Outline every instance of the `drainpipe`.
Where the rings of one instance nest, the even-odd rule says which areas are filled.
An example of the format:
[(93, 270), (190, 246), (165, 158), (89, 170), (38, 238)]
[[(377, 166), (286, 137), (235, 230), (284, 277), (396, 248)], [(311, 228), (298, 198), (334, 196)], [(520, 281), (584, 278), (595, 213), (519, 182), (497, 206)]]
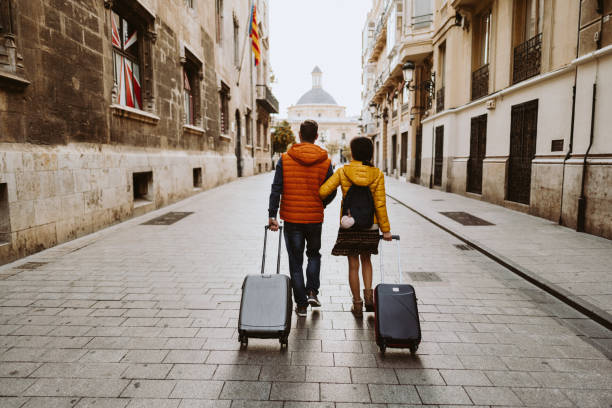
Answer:
[[(572, 111), (571, 122), (570, 137), (568, 151), (563, 162), (563, 169), (560, 202), (561, 200), (560, 206), (559, 225), (563, 224), (564, 182), (565, 178), (566, 164), (567, 160), (570, 158), (573, 151), (574, 127), (575, 119), (576, 97), (577, 76), (578, 66), (576, 66), (575, 71), (573, 88), (572, 89)], [(580, 34), (580, 25), (582, 10), (582, 4), (579, 4), (578, 26), (577, 28), (576, 51), (576, 60), (579, 56)]]
[(584, 232), (585, 227), (586, 209), (585, 184), (586, 176), (588, 155), (589, 155), (593, 142), (594, 136), (594, 121), (595, 117), (596, 95), (596, 83), (593, 84), (592, 107), (591, 119), (590, 134), (590, 142), (587, 150), (584, 156), (582, 173), (581, 190), (581, 194), (578, 203), (577, 226), (576, 231), (580, 232)]
[(432, 189), (433, 187), (434, 165), (435, 159), (435, 151), (434, 153), (435, 147), (435, 127), (433, 122), (432, 124), (432, 159), (431, 164), (430, 175), (429, 188)]
[(561, 185), (560, 206), (560, 213), (558, 223), (559, 225), (563, 225), (563, 221), (564, 185), (566, 166), (566, 161), (570, 158), (573, 151), (574, 126), (575, 120), (576, 94), (577, 70), (577, 66), (575, 72), (574, 84), (572, 90), (572, 110), (570, 134), (569, 147), (567, 152), (564, 158), (563, 165), (562, 181)]

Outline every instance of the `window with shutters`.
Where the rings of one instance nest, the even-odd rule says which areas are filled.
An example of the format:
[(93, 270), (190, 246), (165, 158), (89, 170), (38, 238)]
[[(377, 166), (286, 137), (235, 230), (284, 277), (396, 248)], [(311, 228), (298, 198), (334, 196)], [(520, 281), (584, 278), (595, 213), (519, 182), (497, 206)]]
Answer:
[(412, 28), (416, 29), (429, 27), (433, 21), (433, 17), (432, 0), (413, 0)]
[(514, 45), (513, 58), (513, 83), (517, 83), (529, 78), (540, 74), (541, 64), (542, 31), (543, 15), (544, 9), (543, 0), (515, 0), (513, 40)]
[(476, 17), (475, 22), (473, 49), (473, 59), (472, 64), (473, 68), (472, 77), (472, 86), (471, 96), (472, 100), (488, 95), (489, 73), (490, 51), (492, 15), (491, 9), (486, 9)]
[(223, 29), (223, 0), (215, 0), (215, 19), (216, 37), (217, 44), (221, 44)]
[(245, 116), (245, 127), (246, 139), (246, 143), (248, 146), (252, 146), (252, 123), (251, 110), (247, 108), (247, 112)]
[(229, 131), (229, 98), (230, 88), (225, 83), (221, 83), (221, 89), (219, 94), (220, 112), (220, 130), (222, 135), (227, 135)]
[(22, 89), (30, 83), (23, 77), (24, 73), (23, 58), (19, 52), (19, 48), (16, 23), (16, 18), (19, 12), (15, 8), (19, 5), (13, 0), (0, 0), (0, 87), (6, 87)]
[(201, 94), (200, 89), (203, 76), (202, 63), (195, 55), (185, 48), (184, 55), (181, 59), (183, 66), (182, 78), (183, 82), (184, 108), (184, 123), (193, 126), (202, 126), (201, 101)]
[(114, 78), (114, 82), (117, 89), (117, 94), (115, 103), (125, 106), (137, 109), (143, 109), (142, 96), (142, 89), (140, 55), (140, 41), (142, 36), (139, 27), (122, 16), (117, 11), (113, 10), (111, 14)]
[(234, 65), (239, 68), (240, 62), (240, 54), (239, 33), (239, 24), (237, 19), (235, 15), (234, 18), (233, 22), (233, 26), (234, 58)]

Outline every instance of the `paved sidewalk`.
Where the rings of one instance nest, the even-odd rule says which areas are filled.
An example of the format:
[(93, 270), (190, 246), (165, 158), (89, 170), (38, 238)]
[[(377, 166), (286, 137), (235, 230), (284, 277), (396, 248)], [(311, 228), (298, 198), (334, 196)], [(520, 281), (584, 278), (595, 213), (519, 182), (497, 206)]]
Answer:
[[(424, 339), (415, 358), (403, 350), (389, 350), (383, 359), (374, 343), (372, 314), (358, 320), (351, 315), (345, 260), (329, 255), (338, 228), (338, 199), (328, 210), (323, 239), (322, 308), (305, 319), (294, 319), (288, 349), (281, 352), (277, 340), (250, 340), (248, 350), (239, 351), (236, 328), (242, 280), (246, 273), (258, 273), (271, 174), (245, 179), (211, 190), (177, 204), (0, 268), (0, 407), (152, 408), (237, 407), (319, 408), (371, 407), (402, 408), (418, 405), (433, 407), (468, 406), (609, 407), (612, 402), (612, 362), (564, 323), (572, 310), (476, 251), (458, 249), (461, 242), (400, 205), (388, 205), (393, 233), (402, 235), (403, 278), (416, 286)], [(194, 212), (171, 226), (140, 225), (145, 221), (169, 211)], [(393, 245), (384, 247), (388, 279), (397, 280)], [(275, 245), (270, 245), (269, 267), (273, 267)], [(282, 271), (287, 272), (287, 257), (283, 250)]]
[[(532, 273), (537, 277), (560, 287), (572, 295), (591, 305), (591, 309), (599, 308), (602, 315), (612, 322), (612, 240), (578, 232), (544, 219), (508, 209), (497, 205), (396, 180), (389, 178), (387, 193), (445, 227), (505, 258)], [(439, 213), (442, 212), (460, 212), (468, 213), (494, 224), (489, 226), (465, 226)]]

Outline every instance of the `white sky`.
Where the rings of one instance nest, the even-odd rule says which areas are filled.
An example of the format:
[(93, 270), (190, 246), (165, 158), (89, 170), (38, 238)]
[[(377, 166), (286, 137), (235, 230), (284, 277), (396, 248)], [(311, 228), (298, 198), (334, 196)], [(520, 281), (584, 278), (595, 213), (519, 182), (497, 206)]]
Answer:
[(361, 108), (361, 32), (372, 0), (270, 0), (270, 32), (271, 66), (277, 81), (272, 85), (273, 91), (280, 104), (280, 117), (286, 117), (287, 113), (286, 108), (296, 103), (300, 96), (311, 88), (311, 72), (316, 64), (323, 70), (323, 88), (332, 95), (339, 104), (347, 107), (347, 115), (359, 115)]

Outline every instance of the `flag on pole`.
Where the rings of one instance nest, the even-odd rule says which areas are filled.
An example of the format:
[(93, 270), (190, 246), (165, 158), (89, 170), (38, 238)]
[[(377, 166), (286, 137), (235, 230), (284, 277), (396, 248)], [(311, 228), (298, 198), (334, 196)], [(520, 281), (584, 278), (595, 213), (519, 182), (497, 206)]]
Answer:
[(250, 26), (249, 31), (249, 35), (251, 39), (252, 49), (253, 50), (255, 66), (258, 66), (261, 56), (260, 51), (260, 47), (258, 27), (256, 17), (256, 8), (255, 4), (253, 4), (251, 12)]

